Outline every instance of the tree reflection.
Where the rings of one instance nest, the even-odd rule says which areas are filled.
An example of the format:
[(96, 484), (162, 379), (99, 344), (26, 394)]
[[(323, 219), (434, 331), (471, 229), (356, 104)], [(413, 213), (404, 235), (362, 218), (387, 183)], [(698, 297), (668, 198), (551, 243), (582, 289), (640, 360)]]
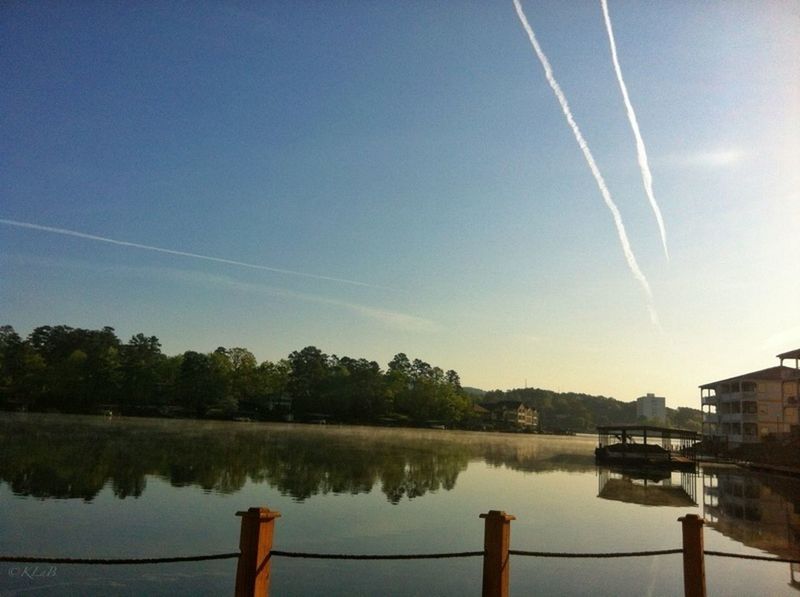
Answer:
[(80, 498), (90, 502), (107, 486), (117, 498), (139, 497), (146, 489), (148, 476), (160, 477), (176, 487), (195, 486), (211, 492), (236, 493), (248, 482), (266, 483), (299, 502), (320, 494), (366, 494), (378, 486), (392, 504), (431, 492), (454, 489), (458, 477), (472, 460), (486, 460), (489, 464), (521, 470), (588, 469), (592, 466), (591, 451), (585, 447), (565, 449), (542, 448), (542, 439), (465, 434), (418, 430), (408, 431), (352, 427), (325, 427), (180, 421), (49, 417), (41, 415), (7, 415), (0, 417), (0, 481), (7, 482), (14, 494), (43, 498)]

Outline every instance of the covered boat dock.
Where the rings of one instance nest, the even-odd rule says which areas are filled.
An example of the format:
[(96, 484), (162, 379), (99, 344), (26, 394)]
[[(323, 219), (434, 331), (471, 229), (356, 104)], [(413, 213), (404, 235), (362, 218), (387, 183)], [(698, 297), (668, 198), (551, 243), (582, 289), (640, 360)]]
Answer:
[(701, 438), (699, 433), (689, 430), (647, 425), (626, 424), (627, 425), (597, 426), (598, 446), (595, 452), (597, 461), (601, 463), (677, 466), (694, 466), (694, 448)]

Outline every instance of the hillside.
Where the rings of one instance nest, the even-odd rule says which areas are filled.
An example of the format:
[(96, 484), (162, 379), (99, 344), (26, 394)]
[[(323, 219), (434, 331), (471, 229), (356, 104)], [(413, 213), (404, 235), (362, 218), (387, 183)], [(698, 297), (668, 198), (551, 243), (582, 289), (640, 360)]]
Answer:
[[(553, 431), (594, 432), (597, 425), (630, 424), (644, 421), (636, 418), (636, 402), (624, 402), (611, 398), (570, 392), (562, 393), (536, 388), (505, 390), (497, 390), (486, 392), (481, 401), (491, 403), (503, 400), (517, 400), (537, 409), (542, 430)], [(667, 426), (700, 431), (702, 419), (701, 410), (682, 407), (677, 409), (667, 408)]]

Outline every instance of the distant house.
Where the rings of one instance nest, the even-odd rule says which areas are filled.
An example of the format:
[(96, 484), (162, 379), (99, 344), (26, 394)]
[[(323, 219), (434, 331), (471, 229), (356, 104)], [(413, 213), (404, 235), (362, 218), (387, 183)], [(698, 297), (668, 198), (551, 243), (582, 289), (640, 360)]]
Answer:
[(286, 415), (288, 415), (290, 418), (286, 420), (291, 420), (292, 397), (284, 393), (279, 394), (273, 394), (268, 396), (263, 399), (263, 407), (268, 413)]
[[(703, 435), (725, 441), (731, 446), (759, 442), (769, 435), (785, 435), (799, 430), (800, 424), (798, 420), (798, 400), (800, 396), (800, 348), (776, 356), (780, 362), (779, 366), (748, 373), (701, 385), (701, 405), (703, 413)], [(787, 359), (794, 362), (794, 367), (783, 366), (783, 362)]]
[(491, 419), (491, 411), (484, 407), (479, 404), (474, 404), (472, 409), (475, 416), (480, 419)]
[(517, 427), (531, 429), (538, 426), (538, 414), (536, 409), (526, 406), (523, 402), (517, 401), (503, 401), (495, 403), (488, 403), (481, 405), (489, 411), (492, 421), (503, 423)]

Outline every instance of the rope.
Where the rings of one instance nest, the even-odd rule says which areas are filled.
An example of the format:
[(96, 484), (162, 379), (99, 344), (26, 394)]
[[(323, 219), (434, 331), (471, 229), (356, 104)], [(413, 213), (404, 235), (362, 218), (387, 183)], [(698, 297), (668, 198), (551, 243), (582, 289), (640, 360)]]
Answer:
[(666, 555), (684, 553), (682, 548), (650, 551), (628, 552), (592, 553), (578, 553), (525, 551), (523, 550), (509, 550), (509, 555), (558, 558), (613, 558), (636, 557)]
[(15, 556), (0, 556), (0, 562), (25, 563), (73, 564), (94, 565), (130, 565), (153, 564), (181, 562), (189, 562), (238, 558), (240, 552), (207, 555), (157, 558), (135, 558), (113, 559), (85, 558), (71, 558)]
[(770, 557), (754, 555), (736, 554), (724, 552), (705, 550), (704, 553), (706, 555), (753, 560), (786, 563), (800, 564), (800, 559), (794, 559), (775, 557)]
[(271, 555), (276, 556), (292, 558), (327, 559), (344, 560), (400, 560), (433, 559), (458, 558), (484, 556), (484, 551), (478, 551), (426, 554), (387, 554), (373, 555), (351, 554), (333, 554), (294, 552), (276, 550), (272, 550)]
[[(19, 563), (34, 563), (90, 565), (135, 565), (206, 561), (239, 558), (239, 552), (206, 555), (156, 558), (132, 558), (116, 559), (37, 557), (27, 556), (0, 556), (0, 562)], [(278, 557), (338, 560), (406, 560), (462, 558), (483, 556), (485, 551), (476, 551), (420, 554), (337, 554), (272, 550), (270, 555)], [(554, 558), (595, 558), (600, 559), (657, 556), (684, 553), (682, 548), (631, 552), (599, 552), (591, 553), (569, 552), (548, 552), (517, 550), (509, 550), (510, 555), (520, 556)], [(704, 555), (771, 562), (800, 564), (800, 560), (796, 559), (739, 554), (725, 552), (706, 550)]]

